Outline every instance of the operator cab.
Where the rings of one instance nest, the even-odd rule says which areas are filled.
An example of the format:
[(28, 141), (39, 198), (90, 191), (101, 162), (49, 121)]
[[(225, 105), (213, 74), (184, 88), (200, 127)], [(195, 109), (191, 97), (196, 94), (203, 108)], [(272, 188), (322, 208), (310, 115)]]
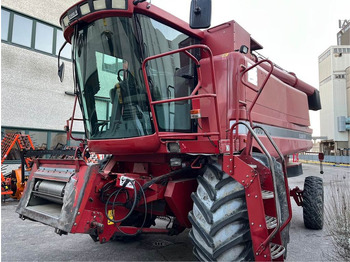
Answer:
[[(72, 7), (61, 17), (61, 21), (66, 39), (72, 43), (73, 49), (73, 64), (75, 71), (76, 89), (83, 114), (88, 139), (92, 140), (133, 138), (151, 135), (155, 133), (155, 129), (148, 95), (145, 84), (145, 77), (148, 82), (152, 101), (157, 101), (182, 97), (190, 95), (197, 83), (196, 65), (190, 58), (183, 53), (177, 53), (152, 60), (146, 64), (146, 78), (143, 74), (142, 65), (145, 58), (199, 43), (200, 39), (188, 29), (181, 31), (167, 24), (152, 17), (152, 13), (144, 14), (144, 6), (149, 3), (139, 3), (135, 5), (133, 1), (119, 0), (100, 0), (98, 1), (83, 1)], [(187, 133), (194, 132), (196, 128), (190, 117), (191, 100), (155, 104), (154, 108), (159, 132), (176, 132)], [(190, 51), (198, 60), (200, 56), (199, 50)], [(156, 13), (160, 10), (154, 6)]]

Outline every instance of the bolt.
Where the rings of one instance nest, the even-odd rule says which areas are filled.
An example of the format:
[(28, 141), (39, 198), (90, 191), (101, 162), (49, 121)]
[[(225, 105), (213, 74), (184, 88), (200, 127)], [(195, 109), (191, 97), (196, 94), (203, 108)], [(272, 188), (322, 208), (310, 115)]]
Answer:
[(252, 221), (251, 225), (253, 226), (254, 224)]
[(250, 175), (246, 175), (247, 179), (249, 176)]
[(79, 215), (80, 215), (80, 212), (76, 213)]
[(229, 160), (232, 162), (232, 159)]
[(264, 255), (265, 259), (267, 256), (268, 255)]
[(250, 197), (250, 194), (246, 195), (249, 197)]
[(230, 170), (230, 173), (232, 173), (232, 170)]
[(256, 254), (257, 255), (259, 255), (258, 251)]
[(243, 183), (246, 181), (242, 180), (242, 184)]
[(95, 219), (96, 219), (96, 216), (92, 217)]
[(255, 198), (258, 198), (257, 194), (256, 196), (255, 194)]
[(74, 226), (78, 225), (76, 224), (78, 223), (74, 223)]
[(87, 225), (88, 224), (91, 222), (87, 221)]
[(229, 168), (229, 165), (227, 165), (227, 168)]
[(263, 225), (259, 225), (260, 229), (262, 226)]

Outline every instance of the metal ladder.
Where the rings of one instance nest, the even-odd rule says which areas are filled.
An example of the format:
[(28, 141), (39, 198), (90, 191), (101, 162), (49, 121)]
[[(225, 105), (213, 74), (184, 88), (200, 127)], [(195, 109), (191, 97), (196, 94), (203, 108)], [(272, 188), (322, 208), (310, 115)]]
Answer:
[[(253, 246), (256, 259), (260, 261), (279, 260), (283, 261), (283, 255), (286, 249), (282, 246), (281, 233), (284, 228), (291, 221), (291, 208), (289, 196), (289, 189), (286, 174), (286, 167), (284, 157), (271, 137), (262, 127), (258, 126), (251, 127), (250, 125), (244, 122), (238, 122), (231, 126), (230, 139), (230, 154), (224, 156), (224, 171), (231, 175), (245, 187), (248, 213), (251, 231)], [(260, 146), (268, 160), (270, 173), (272, 180), (272, 188), (268, 190), (261, 189), (260, 179), (257, 171), (258, 165), (252, 156), (247, 154), (243, 155), (233, 155), (233, 129), (238, 125), (244, 125), (249, 131), (247, 136), (251, 135)], [(274, 148), (281, 159), (283, 169), (289, 215), (288, 219), (281, 226), (281, 212), (279, 208), (279, 203), (276, 179), (276, 174), (272, 157), (254, 131), (254, 129), (261, 129), (264, 133)], [(276, 212), (276, 216), (267, 215), (265, 208), (267, 205)], [(233, 170), (240, 170), (240, 172), (235, 171)]]

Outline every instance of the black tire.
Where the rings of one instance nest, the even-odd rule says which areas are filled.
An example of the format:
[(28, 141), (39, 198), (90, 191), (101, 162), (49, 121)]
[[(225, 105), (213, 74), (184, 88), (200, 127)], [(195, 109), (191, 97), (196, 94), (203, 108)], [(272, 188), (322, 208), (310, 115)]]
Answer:
[(303, 194), (303, 218), (305, 227), (309, 229), (319, 230), (323, 228), (324, 220), (324, 197), (323, 182), (322, 178), (314, 176), (310, 176), (305, 178)]
[(254, 260), (247, 209), (246, 204), (244, 187), (228, 175), (222, 171), (221, 166), (216, 164), (209, 164), (203, 176), (198, 176), (198, 187), (196, 192), (191, 195), (194, 202), (193, 210), (189, 212), (189, 219), (192, 224), (192, 228), (189, 235), (194, 245), (193, 253), (200, 261), (216, 261), (220, 260), (237, 261), (243, 261)]

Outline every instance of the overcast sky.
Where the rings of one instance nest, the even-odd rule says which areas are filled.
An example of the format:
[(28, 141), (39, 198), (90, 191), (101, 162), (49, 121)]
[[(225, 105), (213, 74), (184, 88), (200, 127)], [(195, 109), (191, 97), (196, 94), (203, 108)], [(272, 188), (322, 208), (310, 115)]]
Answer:
[[(318, 68), (318, 56), (329, 47), (337, 44), (337, 31), (339, 33), (338, 20), (350, 19), (350, 0), (279, 0), (212, 0), (212, 21), (211, 25), (214, 26), (228, 21), (234, 20), (247, 30), (255, 40), (259, 42), (264, 48), (260, 53), (288, 71), (296, 73), (297, 77), (319, 89)], [(171, 13), (187, 22), (189, 21), (189, 16), (190, 0), (151, 0), (153, 4)], [(318, 114), (310, 114), (314, 135), (319, 135), (319, 118)]]

